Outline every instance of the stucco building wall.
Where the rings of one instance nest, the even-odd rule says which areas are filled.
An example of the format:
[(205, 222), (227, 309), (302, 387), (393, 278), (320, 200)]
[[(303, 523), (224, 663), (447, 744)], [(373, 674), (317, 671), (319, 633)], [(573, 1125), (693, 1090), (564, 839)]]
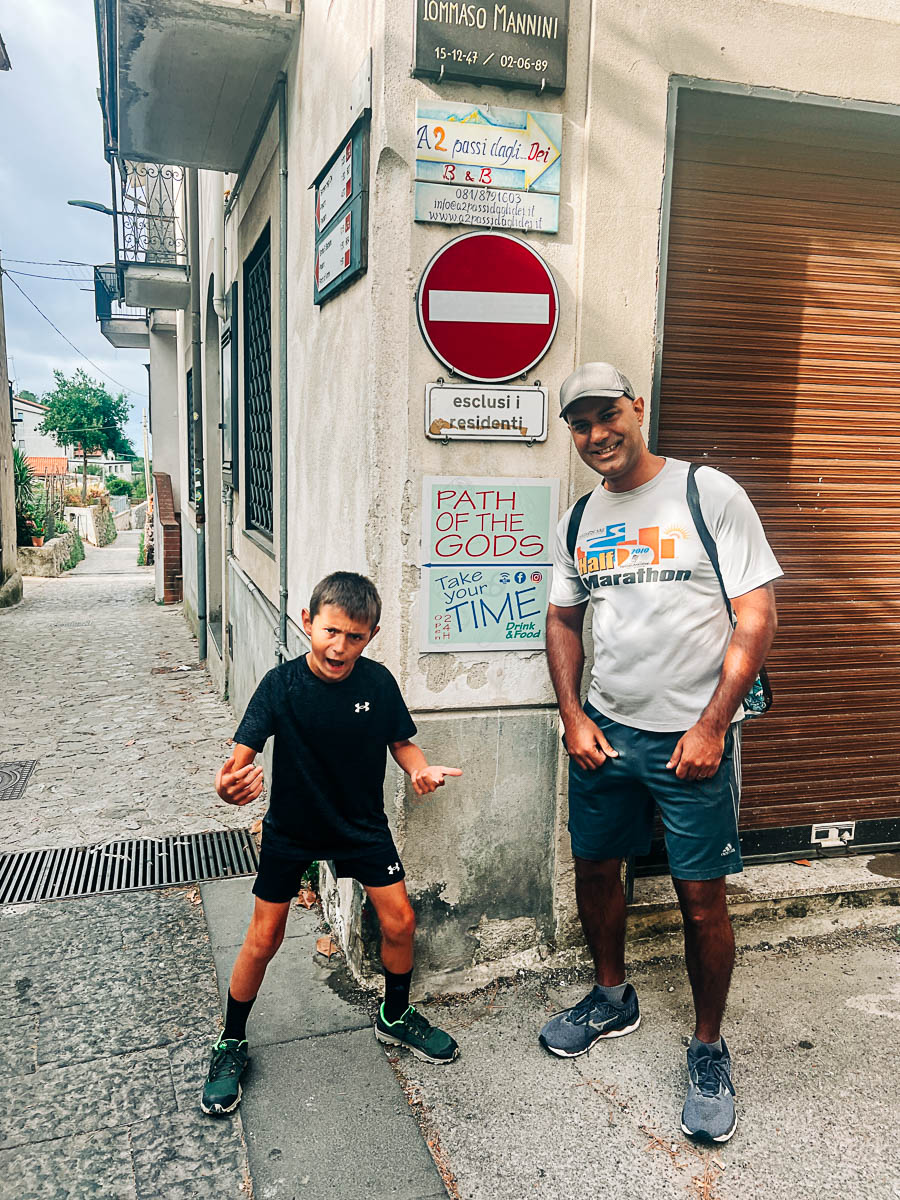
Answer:
[[(600, 357), (617, 363), (651, 404), (658, 331), (660, 253), (671, 77), (897, 104), (898, 25), (884, 5), (827, 0), (817, 5), (750, 0), (619, 5), (573, 1), (570, 7), (567, 89), (559, 95), (411, 79), (413, 25), (408, 0), (376, 0), (363, 15), (351, 0), (310, 0), (296, 49), (287, 64), (288, 190), (288, 537), (287, 608), (293, 648), (301, 650), (300, 615), (314, 583), (330, 569), (355, 569), (373, 575), (385, 601), (382, 630), (368, 651), (394, 670), (420, 727), (419, 739), (432, 759), (461, 766), (466, 774), (424, 802), (415, 800), (399, 775), (389, 772), (385, 798), (420, 916), (420, 977), (448, 982), (480, 979), (510, 961), (534, 960), (579, 940), (565, 823), (565, 765), (543, 652), (422, 654), (419, 644), (420, 495), (423, 474), (560, 479), (560, 511), (597, 481), (574, 455), (566, 428), (553, 414), (560, 383), (579, 361)], [(437, 248), (469, 227), (415, 224), (413, 218), (413, 122), (417, 98), (538, 109), (561, 113), (563, 133), (559, 234), (523, 234), (554, 273), (560, 296), (560, 325), (550, 352), (528, 376), (551, 388), (550, 434), (544, 444), (434, 443), (423, 436), (424, 387), (445, 372), (419, 335), (414, 302), (419, 276)], [(244, 496), (234, 497), (233, 568), (225, 569), (225, 596), (234, 641), (222, 664), (236, 713), (275, 658), (273, 616), (278, 606), (278, 117), (273, 113), (225, 228), (226, 285), (234, 279), (267, 221), (271, 228), (273, 461), (276, 531), (270, 547), (244, 530)], [(312, 302), (314, 257), (313, 180), (347, 133), (350, 85), (371, 46), (373, 53), (367, 273), (318, 309)], [(330, 900), (359, 964), (366, 946), (357, 936), (358, 894), (344, 883)], [(209, 280), (214, 196), (203, 188), (204, 294)], [(185, 552), (185, 607), (196, 605), (195, 563)], [(186, 545), (193, 538), (189, 506), (183, 505)], [(185, 435), (182, 368), (179, 380), (182, 447)], [(207, 455), (217, 453), (207, 415)], [(270, 603), (267, 610), (247, 587), (247, 579)], [(190, 362), (181, 319), (182, 367)], [(219, 398), (204, 394), (206, 414)]]

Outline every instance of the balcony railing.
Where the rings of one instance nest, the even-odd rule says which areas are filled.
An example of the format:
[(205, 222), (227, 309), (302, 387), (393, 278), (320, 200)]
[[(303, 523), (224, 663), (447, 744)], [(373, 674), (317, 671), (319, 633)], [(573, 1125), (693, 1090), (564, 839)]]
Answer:
[(120, 321), (147, 322), (147, 309), (128, 306), (120, 299), (118, 271), (114, 265), (94, 266), (95, 309), (97, 321), (104, 322), (113, 320)]
[(133, 264), (182, 266), (187, 264), (187, 245), (184, 214), (184, 193), (185, 171), (182, 167), (118, 159), (114, 176), (116, 184), (115, 208), (117, 216), (117, 261), (120, 268)]
[(113, 264), (94, 267), (95, 310), (102, 334), (114, 346), (121, 348), (147, 348), (149, 344), (149, 332), (146, 308), (126, 305), (121, 297), (121, 281), (119, 269)]

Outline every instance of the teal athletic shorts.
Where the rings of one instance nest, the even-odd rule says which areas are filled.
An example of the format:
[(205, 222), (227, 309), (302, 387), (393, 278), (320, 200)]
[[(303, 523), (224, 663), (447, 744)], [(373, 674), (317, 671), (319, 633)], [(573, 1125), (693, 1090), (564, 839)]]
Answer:
[(743, 870), (738, 834), (741, 723), (734, 723), (727, 732), (722, 760), (716, 774), (707, 780), (681, 780), (666, 765), (682, 733), (649, 732), (625, 726), (603, 716), (589, 702), (584, 705), (585, 712), (601, 730), (618, 755), (594, 770), (584, 770), (569, 758), (569, 828), (574, 856), (594, 861), (644, 855), (650, 851), (655, 805), (660, 808), (671, 875), (676, 879), (693, 880), (715, 879)]

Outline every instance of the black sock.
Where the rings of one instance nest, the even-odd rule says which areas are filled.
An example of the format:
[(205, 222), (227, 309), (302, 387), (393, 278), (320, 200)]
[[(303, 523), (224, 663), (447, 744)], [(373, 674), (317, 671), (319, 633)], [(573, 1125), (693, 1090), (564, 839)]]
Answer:
[(245, 1002), (237, 1001), (228, 990), (225, 1026), (220, 1040), (233, 1039), (240, 1041), (246, 1040), (246, 1025), (249, 1014), (256, 997)]
[(402, 974), (395, 974), (384, 968), (385, 984), (385, 992), (383, 1008), (384, 1016), (387, 1021), (393, 1022), (399, 1019), (409, 1006), (409, 996), (412, 970)]

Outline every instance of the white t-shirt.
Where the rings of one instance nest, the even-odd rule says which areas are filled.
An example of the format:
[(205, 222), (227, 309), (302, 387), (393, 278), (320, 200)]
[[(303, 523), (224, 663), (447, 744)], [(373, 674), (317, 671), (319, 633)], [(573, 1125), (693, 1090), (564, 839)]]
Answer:
[[(655, 732), (684, 731), (696, 722), (715, 691), (732, 631), (715, 571), (693, 524), (686, 496), (689, 463), (669, 458), (651, 481), (626, 493), (614, 493), (598, 485), (583, 509), (574, 562), (566, 546), (570, 508), (557, 525), (550, 603), (564, 608), (591, 601), (594, 659), (588, 698), (598, 711), (624, 725)], [(728, 598), (740, 596), (782, 575), (752, 503), (738, 483), (715, 469), (704, 465), (696, 474), (701, 510), (714, 541)]]

